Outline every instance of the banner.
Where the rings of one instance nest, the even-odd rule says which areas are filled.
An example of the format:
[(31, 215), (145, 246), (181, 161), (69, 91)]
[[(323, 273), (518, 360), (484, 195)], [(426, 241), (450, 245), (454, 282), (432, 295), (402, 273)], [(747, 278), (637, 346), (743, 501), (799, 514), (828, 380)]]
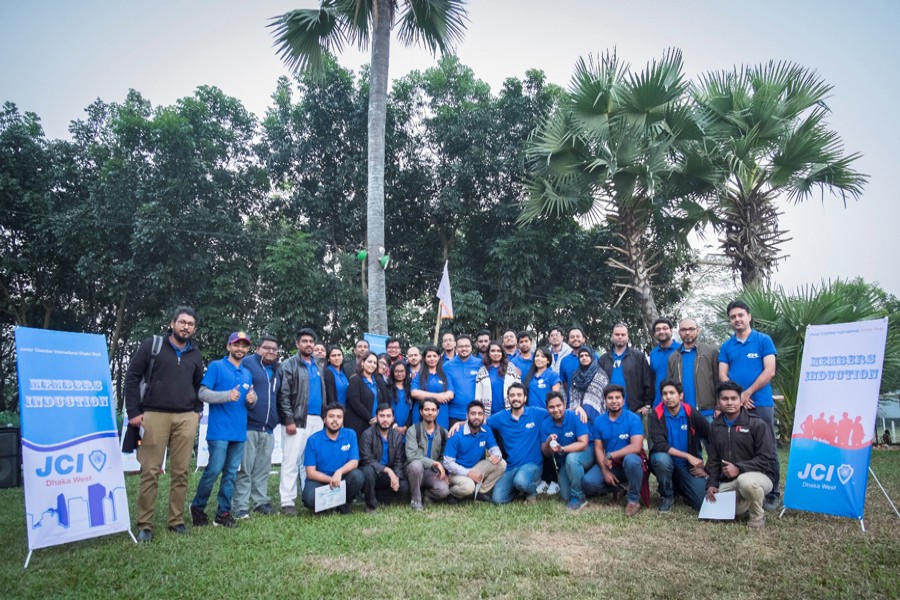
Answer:
[(116, 422), (105, 336), (15, 327), (15, 337), (19, 388), (25, 501), (28, 542), (30, 550), (128, 530), (130, 521)]
[(861, 519), (863, 515), (873, 434), (878, 403), (888, 324), (887, 319), (841, 324), (808, 326), (806, 335), (795, 412), (790, 453), (785, 482), (784, 507)]
[(209, 404), (203, 403), (203, 412), (199, 423), (197, 448), (196, 457), (196, 469), (204, 468), (208, 465), (209, 457), (209, 448), (207, 440), (207, 436), (209, 415)]

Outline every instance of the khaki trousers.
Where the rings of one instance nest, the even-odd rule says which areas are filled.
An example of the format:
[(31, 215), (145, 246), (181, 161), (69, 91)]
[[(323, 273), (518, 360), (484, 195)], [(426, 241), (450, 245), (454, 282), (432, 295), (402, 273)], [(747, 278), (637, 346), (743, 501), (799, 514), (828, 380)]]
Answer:
[(188, 484), (188, 470), (199, 422), (197, 412), (169, 413), (148, 411), (143, 414), (143, 423), (144, 433), (138, 453), (138, 459), (141, 465), (139, 494), (137, 501), (137, 529), (152, 529), (158, 490), (158, 481), (167, 448), (169, 463), (170, 486), (167, 527), (173, 527), (184, 523), (183, 515)]
[(736, 490), (737, 494), (736, 515), (742, 515), (749, 512), (750, 519), (762, 519), (765, 515), (763, 505), (766, 495), (772, 491), (773, 485), (772, 480), (766, 475), (760, 472), (746, 472), (741, 474), (734, 480), (726, 482), (720, 482), (719, 492)]
[[(506, 470), (506, 463), (502, 458), (497, 465), (491, 464), (489, 460), (483, 459), (474, 466), (471, 470), (480, 473), (484, 476), (481, 488), (479, 493), (487, 493), (491, 491), (496, 483)], [(465, 475), (449, 475), (450, 487), (450, 493), (457, 498), (462, 498), (474, 495), (476, 484), (472, 479)]]

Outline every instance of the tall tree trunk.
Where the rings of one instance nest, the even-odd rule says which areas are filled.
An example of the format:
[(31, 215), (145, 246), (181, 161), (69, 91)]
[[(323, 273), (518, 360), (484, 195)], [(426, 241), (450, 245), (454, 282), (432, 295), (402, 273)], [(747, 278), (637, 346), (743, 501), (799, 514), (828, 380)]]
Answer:
[(620, 220), (621, 230), (621, 236), (624, 242), (624, 249), (627, 262), (627, 269), (630, 275), (630, 285), (637, 294), (643, 323), (646, 332), (649, 332), (652, 340), (652, 323), (659, 315), (651, 280), (651, 276), (654, 270), (649, 260), (647, 247), (644, 238), (645, 227), (631, 214), (627, 214)]
[(111, 362), (118, 347), (118, 343), (121, 336), (122, 326), (124, 318), (126, 299), (127, 293), (123, 293), (118, 304), (116, 312), (116, 320), (112, 336), (110, 340), (109, 353), (109, 358)]
[(745, 194), (733, 189), (728, 192), (721, 207), (722, 220), (721, 231), (722, 235), (721, 242), (723, 251), (732, 264), (732, 269), (740, 274), (743, 288), (762, 285), (771, 273), (780, 257), (780, 245), (789, 239), (785, 237), (786, 232), (779, 228), (780, 211), (776, 208), (775, 201), (776, 195), (771, 192), (752, 192)]
[(386, 109), (392, 17), (391, 0), (375, 0), (373, 5), (374, 21), (371, 44), (371, 66), (368, 121), (368, 186), (367, 209), (368, 291), (368, 332), (386, 335), (388, 331), (386, 300), (385, 274), (380, 264), (381, 248), (385, 248), (384, 227), (384, 177)]

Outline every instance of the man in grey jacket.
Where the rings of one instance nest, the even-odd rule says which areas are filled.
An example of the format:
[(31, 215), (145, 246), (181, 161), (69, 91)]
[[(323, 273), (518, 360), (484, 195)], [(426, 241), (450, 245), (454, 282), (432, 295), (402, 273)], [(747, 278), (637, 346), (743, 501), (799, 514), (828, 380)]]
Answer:
[(432, 398), (420, 401), (421, 422), (408, 428), (406, 435), (406, 455), (407, 461), (406, 470), (411, 497), (411, 509), (416, 510), (423, 510), (422, 495), (423, 488), (429, 499), (437, 501), (446, 498), (449, 494), (449, 480), (442, 463), (444, 447), (448, 436), (447, 431), (435, 422), (440, 408)]
[[(283, 363), (281, 371), (282, 383), (278, 395), (279, 420), (283, 426), (282, 437), (282, 448), (283, 456), (280, 475), (280, 493), (281, 509), (284, 514), (296, 515), (295, 503), (298, 494), (298, 466), (303, 463), (305, 447), (309, 436), (323, 429), (323, 412), (326, 397), (323, 371), (324, 365), (316, 361), (312, 354), (317, 335), (313, 330), (306, 328), (299, 330), (296, 337), (297, 354)], [(305, 468), (299, 472), (301, 490), (306, 478)]]

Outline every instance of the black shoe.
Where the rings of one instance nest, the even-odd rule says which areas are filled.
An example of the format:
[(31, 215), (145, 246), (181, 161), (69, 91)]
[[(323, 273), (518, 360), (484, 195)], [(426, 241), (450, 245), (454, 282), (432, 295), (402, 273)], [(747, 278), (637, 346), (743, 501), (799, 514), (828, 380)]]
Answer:
[(191, 511), (192, 525), (195, 527), (200, 527), (204, 526), (209, 525), (209, 521), (208, 517), (205, 512), (197, 509), (191, 506), (190, 513)]
[(478, 501), (483, 502), (490, 503), (492, 502), (492, 498), (491, 494), (481, 493), (480, 493), (475, 496), (475, 500)]
[(263, 515), (270, 515), (274, 512), (272, 508), (269, 504), (263, 504), (255, 507), (253, 511)]
[(176, 534), (187, 534), (188, 530), (184, 524), (179, 524), (168, 528), (169, 532)]
[(152, 530), (146, 528), (140, 530), (137, 535), (136, 538), (139, 543), (149, 543), (152, 539)]
[(459, 499), (452, 495), (448, 495), (446, 499), (446, 503), (449, 505), (455, 505), (459, 504)]
[[(339, 514), (343, 515), (347, 515), (351, 513), (351, 507), (350, 503), (346, 503), (343, 505), (341, 505), (338, 509)], [(368, 512), (368, 507), (367, 510)]]
[(769, 512), (773, 512), (778, 510), (781, 505), (781, 501), (779, 496), (771, 496), (765, 498), (763, 506), (764, 511)]
[(233, 528), (238, 526), (235, 520), (232, 516), (230, 512), (223, 512), (216, 515), (214, 521), (214, 526), (222, 526), (228, 528)]
[(291, 505), (286, 505), (281, 507), (282, 514), (289, 516), (297, 516), (297, 511), (295, 507)]

